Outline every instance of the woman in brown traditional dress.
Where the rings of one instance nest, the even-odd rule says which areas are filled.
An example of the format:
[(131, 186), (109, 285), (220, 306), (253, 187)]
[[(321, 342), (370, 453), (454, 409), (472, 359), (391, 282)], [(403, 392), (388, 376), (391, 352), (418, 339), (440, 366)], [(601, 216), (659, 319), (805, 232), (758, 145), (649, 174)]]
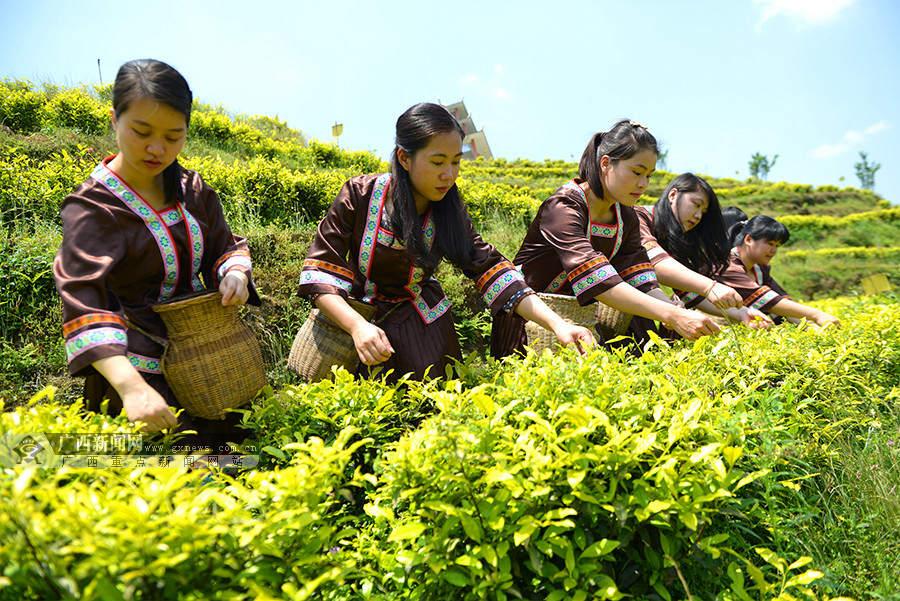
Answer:
[[(633, 206), (642, 195), (655, 168), (658, 152), (656, 140), (642, 124), (622, 119), (611, 130), (593, 135), (581, 158), (578, 177), (565, 184), (541, 205), (514, 260), (521, 269), (527, 284), (535, 290), (574, 296), (582, 306), (597, 300), (621, 311), (663, 323), (689, 340), (717, 332), (719, 327), (707, 316), (697, 311), (687, 310), (672, 301), (659, 288), (655, 272), (641, 243), (638, 220)], [(523, 349), (526, 341), (524, 323), (514, 315), (504, 313), (494, 320), (492, 335), (492, 354), (503, 356)], [(643, 338), (644, 331), (631, 330), (637, 339)]]
[(747, 220), (747, 216), (739, 209), (730, 206), (725, 212), (731, 214), (728, 233), (732, 246), (728, 267), (715, 278), (734, 289), (741, 295), (744, 305), (774, 316), (779, 316), (795, 323), (804, 318), (820, 326), (841, 325), (837, 318), (827, 313), (792, 300), (784, 289), (771, 276), (770, 262), (777, 252), (779, 247), (789, 239), (789, 230), (782, 224), (769, 216), (759, 215)]
[(120, 67), (113, 88), (112, 122), (119, 153), (102, 161), (87, 180), (65, 199), (62, 206), (63, 240), (54, 263), (54, 274), (63, 305), (63, 330), (69, 370), (73, 376), (85, 376), (85, 398), (89, 408), (98, 412), (105, 397), (113, 414), (123, 410), (130, 420), (144, 422), (147, 432), (176, 427), (198, 431), (197, 435), (180, 441), (184, 444), (221, 447), (242, 437), (236, 413), (219, 422), (182, 415), (179, 423), (171, 409), (179, 406), (160, 369), (161, 346), (152, 338), (165, 338), (166, 328), (150, 306), (186, 293), (218, 288), (224, 305), (260, 302), (250, 282), (251, 264), (246, 241), (231, 234), (216, 194), (195, 172), (182, 169), (176, 160), (187, 136), (193, 96), (184, 78), (172, 67), (156, 60), (135, 60)]
[(686, 307), (699, 309), (711, 315), (724, 316), (730, 320), (743, 323), (753, 328), (765, 328), (771, 326), (771, 320), (764, 314), (751, 307), (743, 307), (741, 296), (732, 288), (713, 279), (728, 267), (730, 248), (718, 199), (712, 187), (702, 178), (691, 173), (685, 173), (676, 177), (668, 184), (655, 205), (634, 207), (640, 223), (641, 240), (660, 282), (676, 290)]
[[(391, 156), (391, 173), (358, 176), (347, 181), (320, 225), (303, 266), (299, 294), (313, 298), (317, 307), (352, 337), (361, 362), (360, 375), (370, 375), (372, 367), (379, 366), (391, 381), (408, 372), (419, 378), (442, 375), (447, 364), (461, 355), (448, 300), (433, 275), (439, 263), (445, 258), (473, 280), (493, 314), (505, 308), (552, 331), (563, 344), (594, 345), (589, 330), (565, 322), (534, 295), (514, 266), (490, 245), (483, 241), (472, 225), (456, 185), (462, 153), (463, 130), (453, 116), (442, 106), (423, 102), (405, 111), (396, 122), (396, 145)], [(375, 324), (367, 321), (346, 302), (350, 297), (376, 306)]]

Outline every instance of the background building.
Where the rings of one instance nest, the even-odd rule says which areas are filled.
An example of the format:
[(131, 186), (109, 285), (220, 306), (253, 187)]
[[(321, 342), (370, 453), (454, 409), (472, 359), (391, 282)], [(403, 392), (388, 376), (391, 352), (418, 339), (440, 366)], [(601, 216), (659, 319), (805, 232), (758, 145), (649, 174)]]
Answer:
[(493, 158), (486, 136), (482, 130), (477, 130), (471, 117), (463, 101), (459, 101), (448, 105), (444, 105), (454, 116), (458, 120), (462, 127), (465, 135), (463, 141), (463, 156), (467, 159), (473, 159), (479, 157), (483, 157), (488, 160)]

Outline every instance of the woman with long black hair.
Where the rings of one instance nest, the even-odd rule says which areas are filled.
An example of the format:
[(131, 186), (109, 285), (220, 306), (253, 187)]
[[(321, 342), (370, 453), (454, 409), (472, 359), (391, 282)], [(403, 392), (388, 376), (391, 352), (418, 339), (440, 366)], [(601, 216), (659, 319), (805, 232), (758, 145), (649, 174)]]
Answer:
[[(390, 380), (410, 372), (417, 378), (442, 375), (446, 364), (461, 355), (449, 303), (433, 274), (444, 258), (475, 280), (486, 304), (494, 314), (505, 307), (553, 332), (562, 344), (593, 345), (595, 340), (587, 329), (565, 322), (534, 295), (514, 266), (490, 245), (483, 241), (472, 225), (456, 184), (462, 152), (463, 130), (457, 121), (443, 106), (423, 102), (406, 110), (396, 122), (396, 145), (391, 156), (391, 173), (357, 176), (346, 182), (319, 227), (303, 266), (299, 294), (313, 298), (317, 307), (352, 337), (361, 362), (361, 375), (368, 375), (374, 365), (391, 371)], [(349, 297), (376, 306), (375, 324), (367, 321), (346, 302)]]
[(728, 267), (730, 246), (727, 239), (719, 201), (712, 187), (702, 178), (691, 173), (683, 173), (672, 180), (662, 193), (657, 203), (648, 207), (636, 206), (635, 210), (640, 221), (641, 241), (656, 272), (659, 282), (676, 290), (687, 308), (699, 308), (709, 314), (726, 317), (753, 327), (767, 327), (772, 324), (765, 315), (750, 307), (742, 307), (742, 297), (732, 288), (713, 279)]

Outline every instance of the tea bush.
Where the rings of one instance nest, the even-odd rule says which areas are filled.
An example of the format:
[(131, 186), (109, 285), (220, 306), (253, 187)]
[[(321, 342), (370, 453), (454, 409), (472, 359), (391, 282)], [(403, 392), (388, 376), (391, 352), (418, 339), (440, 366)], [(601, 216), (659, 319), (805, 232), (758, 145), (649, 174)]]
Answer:
[(14, 398), (22, 400), (42, 387), (47, 376), (61, 374), (65, 367), (65, 354), (61, 339), (61, 306), (52, 274), (52, 261), (61, 238), (55, 231), (40, 231), (32, 235), (12, 235), (4, 230), (0, 230), (0, 296), (0, 398)]
[[(354, 569), (337, 551), (355, 534), (338, 499), (350, 482), (343, 478), (344, 466), (364, 440), (349, 444), (353, 431), (340, 432), (329, 446), (316, 437), (294, 445), (291, 463), (278, 471), (247, 471), (233, 478), (219, 472), (191, 471), (170, 468), (102, 469), (30, 466), (6, 467), (0, 477), (0, 536), (5, 541), (0, 551), (0, 595), (29, 598), (128, 599), (169, 598), (192, 599), (278, 598), (329, 598), (341, 590), (342, 579)], [(55, 406), (54, 415), (36, 407), (2, 415), (4, 437), (39, 429), (86, 434), (134, 432), (121, 418), (113, 420), (103, 417), (82, 418), (76, 404), (69, 410)]]
[(87, 134), (101, 134), (109, 128), (110, 120), (109, 108), (104, 106), (97, 100), (81, 89), (68, 89), (53, 95), (42, 108), (42, 125), (49, 127), (72, 128)]
[(3, 82), (0, 86), (0, 124), (18, 132), (30, 132), (38, 130), (41, 124), (41, 110), (47, 99), (40, 93), (27, 88), (23, 89), (8, 85)]
[(772, 263), (772, 275), (793, 296), (804, 299), (859, 293), (861, 287), (860, 280), (864, 277), (875, 274), (884, 274), (895, 287), (900, 281), (900, 248), (894, 247), (855, 247), (807, 250), (786, 251), (777, 255)]
[(792, 215), (780, 217), (779, 221), (789, 228), (790, 238), (785, 245), (786, 248), (804, 248), (802, 249), (870, 246), (888, 247), (900, 245), (900, 209), (892, 208), (882, 210), (863, 212), (840, 217), (813, 215)]
[[(896, 391), (900, 381), (900, 326), (894, 298), (833, 300), (821, 305), (844, 320), (844, 329), (785, 326), (768, 331), (731, 330), (715, 338), (670, 346), (657, 338), (640, 358), (600, 350), (581, 360), (571, 352), (495, 362), (476, 379), (387, 386), (377, 381), (355, 382), (344, 372), (333, 382), (288, 387), (258, 401), (245, 416), (271, 468), (232, 476), (156, 468), (119, 470), (8, 466), (0, 474), (0, 534), (7, 543), (0, 550), (0, 595), (34, 597), (125, 598), (253, 598), (394, 599), (623, 598), (819, 599), (838, 594), (860, 594), (880, 576), (868, 565), (862, 580), (851, 581), (839, 563), (822, 564), (818, 545), (834, 545), (835, 528), (814, 534), (834, 510), (816, 500), (836, 493), (828, 462), (857, 455), (874, 428), (897, 428)], [(0, 415), (1, 439), (42, 432), (134, 432), (126, 420), (82, 413), (80, 404), (58, 405), (49, 397)], [(900, 548), (900, 535), (888, 529), (877, 542), (884, 551)]]

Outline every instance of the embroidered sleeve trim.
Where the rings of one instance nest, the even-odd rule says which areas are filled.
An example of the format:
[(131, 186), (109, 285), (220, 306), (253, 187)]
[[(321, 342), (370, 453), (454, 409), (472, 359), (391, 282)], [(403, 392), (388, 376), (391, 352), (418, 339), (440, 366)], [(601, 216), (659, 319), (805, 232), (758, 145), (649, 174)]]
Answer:
[(303, 263), (303, 269), (318, 269), (327, 271), (351, 281), (354, 279), (354, 275), (352, 271), (340, 265), (320, 260), (310, 259), (306, 259)]
[(700, 299), (700, 295), (696, 293), (692, 292), (685, 292), (679, 295), (679, 296), (683, 303), (687, 305), (699, 299)]
[(510, 270), (514, 270), (515, 268), (511, 262), (505, 260), (499, 262), (488, 270), (477, 280), (476, 285), (483, 292), (485, 288), (493, 276), (506, 269)]
[(626, 279), (627, 283), (636, 288), (644, 284), (651, 282), (657, 282), (655, 271), (649, 271), (647, 272), (640, 273)]
[(160, 358), (151, 357), (130, 352), (127, 352), (127, 356), (132, 366), (141, 372), (151, 374), (162, 374)]
[(252, 260), (247, 256), (234, 256), (231, 257), (221, 264), (217, 271), (217, 277), (221, 280), (233, 267), (242, 267), (249, 271), (252, 271)]
[(70, 363), (76, 358), (90, 349), (105, 345), (113, 345), (127, 347), (127, 333), (124, 329), (109, 327), (102, 327), (83, 331), (67, 339), (65, 344), (67, 359)]
[(345, 291), (349, 294), (352, 288), (352, 282), (348, 282), (342, 278), (336, 277), (324, 271), (303, 270), (300, 277), (300, 285), (310, 285), (321, 284), (333, 286)]
[(568, 275), (568, 280), (573, 281), (582, 274), (593, 269), (598, 265), (605, 265), (609, 263), (605, 256), (601, 255), (586, 262), (572, 270)]
[(126, 326), (126, 322), (121, 316), (111, 313), (91, 313), (69, 321), (63, 325), (63, 335), (67, 338), (76, 331), (91, 325), (103, 323), (108, 324), (114, 324), (120, 326), (124, 329)]
[(573, 294), (577, 297), (594, 286), (618, 275), (615, 269), (609, 263), (604, 263), (603, 265), (585, 275), (572, 284)]
[(519, 282), (524, 283), (523, 277), (515, 269), (510, 269), (492, 283), (484, 293), (483, 296), (485, 303), (489, 306), (507, 289), (512, 285)]
[(653, 270), (652, 264), (643, 262), (642, 263), (638, 263), (620, 271), (619, 273), (621, 277), (625, 278), (637, 272), (647, 270)]
[(516, 291), (505, 303), (501, 310), (502, 311), (507, 313), (513, 311), (515, 308), (524, 297), (536, 293), (530, 288), (526, 288)]
[(544, 291), (547, 292), (554, 293), (562, 289), (567, 279), (568, 275), (565, 271), (563, 271), (555, 277), (547, 286)]
[(752, 293), (748, 298), (744, 300), (744, 305), (760, 310), (766, 305), (780, 298), (780, 295), (766, 286), (762, 286)]

